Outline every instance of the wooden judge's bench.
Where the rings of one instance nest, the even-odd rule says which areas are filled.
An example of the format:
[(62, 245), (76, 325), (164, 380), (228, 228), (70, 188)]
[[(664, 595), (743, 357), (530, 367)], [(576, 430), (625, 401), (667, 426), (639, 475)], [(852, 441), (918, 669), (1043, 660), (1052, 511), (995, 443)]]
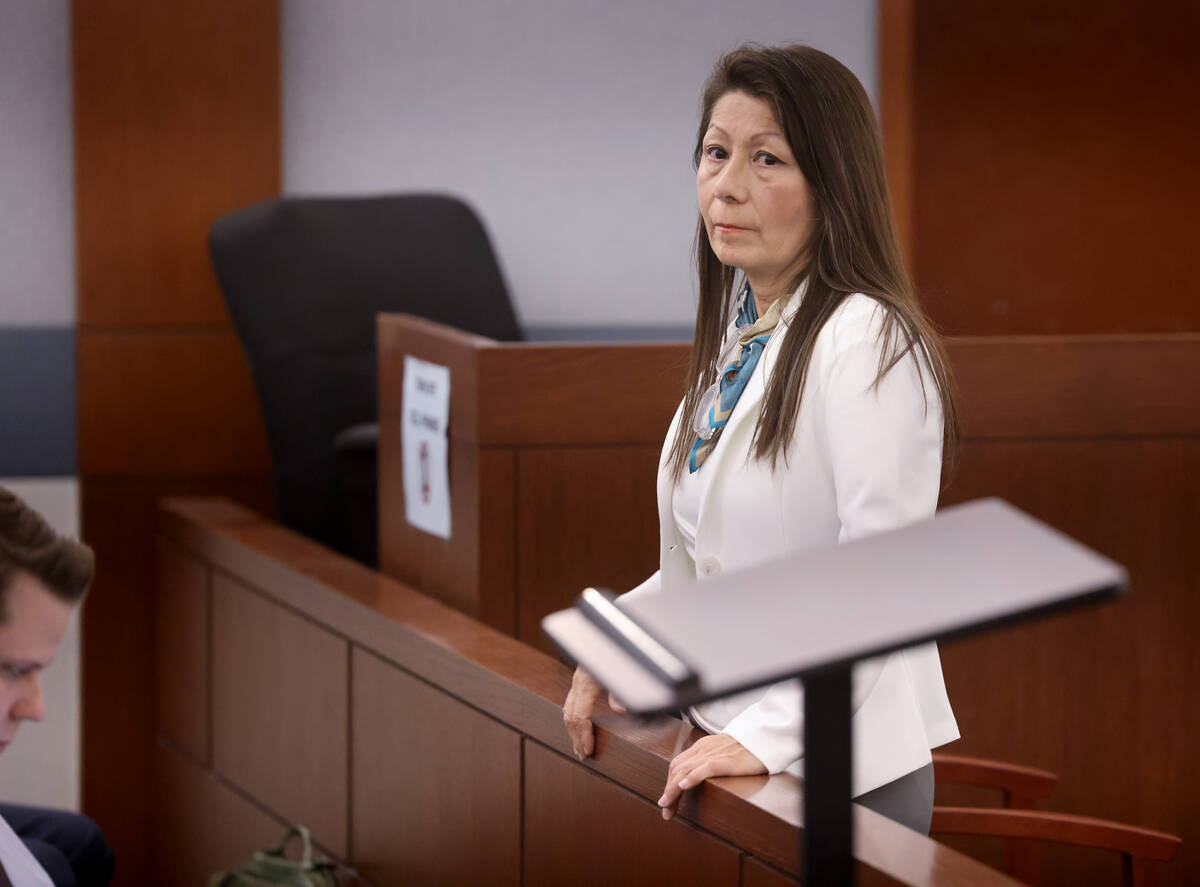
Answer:
[[(630, 588), (657, 567), (655, 468), (664, 432), (679, 398), (687, 346), (502, 344), (401, 315), (379, 320), (381, 573), (373, 572), (225, 500), (165, 500), (158, 521), (155, 879), (159, 885), (195, 884), (276, 840), (289, 820), (306, 823), (321, 847), (375, 885), (769, 885), (790, 883), (800, 869), (799, 781), (788, 775), (723, 779), (689, 793), (675, 821), (663, 822), (656, 805), (671, 758), (691, 731), (674, 718), (646, 725), (598, 710), (596, 756), (584, 764), (574, 759), (560, 718), (571, 670), (552, 656), (538, 625), (544, 614), (569, 605), (584, 585)], [(1192, 667), (1181, 651), (1196, 629), (1161, 624), (1163, 607), (1189, 607), (1171, 552), (1150, 545), (1172, 518), (1195, 535), (1198, 514), (1168, 480), (1178, 466), (1198, 466), (1196, 396), (1174, 377), (1196, 378), (1196, 341), (1185, 336), (1132, 339), (964, 340), (951, 344), (966, 432), (962, 466), (944, 501), (999, 494), (1130, 566), (1135, 592), (1122, 603), (944, 646), (946, 678), (965, 738), (954, 749), (1053, 769), (1063, 777), (1055, 806), (1182, 832), (1183, 801), (1152, 785), (1162, 759), (1114, 726), (1112, 707), (1169, 734), (1195, 726), (1196, 713), (1156, 721), (1155, 697), (1135, 680), (1139, 669), (1171, 682)], [(450, 368), (451, 537), (443, 540), (406, 524), (399, 458), (402, 378), (406, 354)], [(998, 885), (1016, 882), (958, 851), (858, 807), (855, 851), (861, 884)], [(1112, 860), (1067, 862), (1103, 884)], [(1135, 489), (1158, 503), (1129, 508)], [(1138, 807), (1138, 772), (1152, 777)], [(1063, 872), (1047, 858), (1047, 884)], [(1151, 403), (1138, 386), (1158, 381)], [(1063, 667), (1085, 654), (1087, 671)]]

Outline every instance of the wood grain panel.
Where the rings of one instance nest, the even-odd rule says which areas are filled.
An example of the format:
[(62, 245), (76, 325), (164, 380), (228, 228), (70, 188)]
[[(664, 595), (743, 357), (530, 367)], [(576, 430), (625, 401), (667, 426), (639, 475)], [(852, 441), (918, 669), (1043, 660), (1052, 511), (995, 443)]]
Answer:
[[(1196, 460), (1198, 410), (1194, 382), (1200, 368), (1200, 340), (1193, 333), (1165, 336), (996, 338), (951, 340), (950, 351), (962, 393), (963, 423), (968, 440), (958, 480), (943, 501), (1000, 494), (1109, 553), (1130, 568), (1134, 592), (1111, 619), (1093, 612), (947, 647), (947, 677), (968, 750), (1010, 760), (1038, 760), (1063, 774), (1063, 784), (1048, 806), (1082, 814), (1102, 815), (1184, 835), (1184, 847), (1162, 875), (1168, 884), (1193, 883), (1200, 875), (1200, 853), (1187, 849), (1200, 840), (1185, 799), (1200, 791), (1185, 750), (1200, 731), (1200, 715), (1179, 703), (1200, 678), (1200, 617), (1195, 604), (1200, 587), (1191, 540), (1200, 529)], [(1103, 856), (1079, 848), (1040, 848), (1046, 883), (1066, 885), (1109, 876), (1111, 867)], [(1004, 858), (1001, 841), (957, 837), (946, 841), (996, 865)], [(940, 792), (942, 803), (978, 803), (968, 791)], [(1103, 705), (1093, 712), (1079, 702), (1103, 687)], [(1111, 682), (1104, 663), (1122, 673)]]
[[(790, 877), (752, 857), (743, 854), (741, 862), (741, 887), (788, 887), (802, 883), (799, 878)], [(895, 887), (909, 882), (890, 877), (867, 866), (861, 864), (856, 868), (857, 887)], [(946, 883), (954, 883), (948, 875)]]
[[(1182, 442), (1146, 440), (974, 443), (965, 447), (962, 473), (947, 502), (997, 493), (1129, 567), (1133, 592), (1119, 603), (944, 645), (943, 652), (946, 680), (964, 738), (955, 750), (1037, 766), (1059, 773), (1061, 780), (1052, 808), (1194, 835), (1195, 825), (1178, 805), (1200, 787), (1190, 776), (1176, 739), (1197, 728), (1195, 713), (1180, 713), (1181, 682), (1199, 678), (1194, 650), (1200, 641), (1200, 621), (1174, 623), (1175, 618), (1196, 614), (1192, 600), (1200, 589), (1188, 580), (1182, 555), (1188, 534), (1200, 530), (1194, 522), (1195, 493), (1178, 483), (1186, 475)], [(1104, 879), (1107, 862), (1095, 854), (1059, 851), (1045, 857), (1043, 884), (1071, 884)], [(1163, 681), (1149, 706), (1142, 703), (1149, 669), (1157, 669)], [(1190, 862), (1182, 851), (1172, 870), (1186, 870)], [(1158, 787), (1146, 792), (1145, 780)]]
[(215, 769), (271, 809), (309, 826), (316, 840), (344, 859), (347, 849), (348, 772), (348, 644), (333, 633), (249, 590), (243, 585), (219, 573), (213, 577), (213, 757)]
[(514, 521), (515, 463), (512, 451), (502, 449), (482, 449), (467, 441), (452, 437), (449, 446), (451, 537), (446, 540), (417, 528), (407, 522), (403, 484), (401, 425), (396, 418), (385, 418), (380, 424), (379, 527), (382, 571), (506, 633), (514, 633), (516, 616), (515, 585), (516, 530)]
[(662, 438), (681, 399), (690, 345), (679, 344), (573, 345), (540, 345), (518, 344), (482, 352), (480, 363), (480, 441), (491, 445), (512, 444), (647, 444), (661, 447)]
[[(785, 887), (802, 883), (799, 878), (790, 877), (755, 858), (743, 854), (741, 861), (741, 887)], [(898, 887), (914, 882), (890, 876), (861, 863), (856, 868), (856, 887)], [(955, 884), (956, 873), (942, 872), (929, 879), (935, 884), (942, 878), (946, 884)], [(988, 883), (996, 884), (995, 880)]]
[(118, 859), (115, 887), (150, 884), (148, 835), (152, 682), (153, 499), (156, 494), (215, 492), (250, 500), (258, 507), (273, 510), (266, 487), (267, 449), (258, 406), (208, 260), (205, 237), (218, 214), (277, 193), (280, 185), (279, 23), (278, 0), (100, 0), (71, 4), (78, 297), (77, 391), (79, 472), (83, 479), (83, 536), (97, 549), (98, 575), (83, 618), (83, 807), (107, 832)]
[(518, 639), (553, 654), (554, 648), (539, 626), (544, 615), (572, 605), (582, 589), (592, 585), (621, 593), (640, 583), (658, 568), (659, 544), (656, 481), (660, 445), (638, 447), (525, 449), (518, 454), (517, 535)]
[(517, 733), (373, 655), (355, 647), (353, 658), (353, 862), (363, 875), (379, 884), (520, 885), (521, 785), (521, 739)]
[[(383, 571), (499, 629), (549, 649), (538, 628), (539, 618), (578, 592), (578, 582), (631, 586), (652, 572), (656, 559), (653, 467), (680, 390), (687, 345), (541, 346), (499, 343), (406, 315), (382, 315), (378, 322), (380, 442), (380, 552)], [(404, 515), (401, 415), (404, 359), (410, 355), (446, 366), (451, 373), (450, 446), (452, 537), (445, 541), (410, 526)], [(580, 538), (597, 540), (609, 530), (614, 540), (606, 549), (572, 550), (572, 528), (589, 529)], [(566, 455), (565, 448), (584, 442), (590, 447), (582, 456)], [(541, 556), (557, 557), (563, 569), (542, 569)], [(537, 548), (526, 555), (519, 531)], [(604, 443), (615, 447), (605, 456), (595, 448)], [(549, 446), (560, 456), (541, 458)], [(530, 462), (518, 467), (528, 450)]]
[(1063, 336), (968, 338), (948, 340), (947, 347), (958, 390), (963, 434), (969, 438), (1004, 438), (1089, 437), (1200, 434), (1200, 417), (1194, 380), (1200, 377), (1200, 336), (1194, 334), (1142, 337)]
[(157, 731), (198, 762), (206, 765), (210, 763), (209, 662), (209, 571), (205, 565), (192, 558), (170, 543), (160, 540), (158, 546), (158, 580), (155, 604), (156, 621), (155, 640), (156, 721)]
[(81, 333), (77, 347), (79, 472), (85, 476), (127, 476), (249, 473), (269, 471), (270, 462), (265, 429), (244, 355), (235, 336), (226, 330), (188, 333)]
[[(296, 609), (509, 726), (567, 754), (570, 749), (560, 710), (570, 684), (570, 671), (552, 658), (484, 626), (446, 606), (333, 553), (275, 524), (247, 522), (237, 512), (222, 518), (209, 501), (174, 500), (164, 504), (162, 531), (167, 538)], [(796, 866), (795, 828), (799, 807), (794, 778), (780, 777), (764, 790), (763, 780), (728, 780), (724, 785), (707, 787), (685, 801), (680, 814), (719, 834), (728, 836), (781, 866)], [(646, 724), (611, 714), (602, 700), (595, 715), (597, 755), (590, 765), (650, 800), (659, 797), (682, 724), (674, 718)], [(685, 740), (703, 735), (688, 727)], [(276, 559), (286, 552), (292, 561)]]
[(116, 885), (147, 884), (151, 747), (154, 730), (154, 612), (156, 499), (169, 494), (193, 495), (207, 493), (235, 498), (259, 509), (270, 509), (271, 500), (265, 476), (236, 478), (83, 479), (81, 483), (81, 534), (96, 551), (97, 573), (82, 613), (82, 790), (84, 811), (101, 825), (121, 863)]
[(913, 180), (914, 176), (913, 95), (913, 25), (915, 0), (878, 0), (879, 52), (880, 75), (878, 84), (881, 128), (888, 188), (897, 235), (907, 264), (911, 267), (913, 256)]
[(752, 857), (743, 855), (741, 862), (741, 887), (789, 887), (798, 883), (798, 879), (786, 876)]
[(280, 192), (279, 12), (277, 0), (178, 0), (170, 3), (93, 0), (72, 4), (79, 301), (80, 326), (225, 324), (228, 318), (207, 258), (206, 239), (211, 222), (220, 214)]
[(405, 315), (381, 315), (378, 324), (380, 399), (380, 418), (400, 414), (404, 356), (410, 355), (451, 368), (450, 435), (472, 441), (482, 446), (636, 444), (659, 445), (681, 397), (691, 344), (620, 344), (614, 345), (498, 343)]
[[(160, 529), (167, 538), (276, 599), (518, 732), (560, 752), (566, 765), (593, 771), (625, 787), (653, 807), (681, 738), (687, 744), (701, 734), (671, 717), (647, 724), (612, 714), (601, 701), (596, 713), (596, 755), (584, 765), (572, 762), (560, 711), (570, 680), (569, 669), (550, 658), (388, 578), (341, 557), (275, 524), (247, 521), (240, 509), (223, 510), (211, 501), (174, 500), (164, 504)], [(713, 781), (688, 794), (675, 822), (692, 824), (787, 872), (797, 870), (799, 782), (783, 773), (775, 777), (742, 777)], [(863, 808), (856, 808), (856, 855), (863, 864), (914, 885), (1011, 885), (1010, 881), (955, 852)]]
[(1200, 331), (1200, 301), (1192, 269), (1194, 208), (1200, 200), (1200, 129), (1190, 109), (1200, 106), (1200, 61), (1192, 38), (1200, 26), (1200, 8), (1187, 0), (1172, 0), (1148, 6), (1128, 0), (1065, 0), (1053, 3), (1003, 0), (919, 0), (915, 5), (914, 92), (916, 276), (935, 319), (956, 335)]
[(404, 365), (405, 357), (411, 356), (446, 367), (451, 373), (451, 421), (456, 437), (478, 441), (479, 355), (483, 349), (508, 347), (491, 339), (412, 315), (383, 312), (377, 316), (376, 327), (378, 398), (378, 414), (381, 421), (386, 417), (398, 416), (402, 413)]
[(531, 741), (525, 741), (525, 812), (524, 861), (525, 883), (531, 887), (563, 887), (682, 884), (730, 887), (739, 883), (739, 855), (736, 849), (699, 831), (680, 820), (663, 821), (657, 806), (617, 785), (588, 772), (570, 760)]
[[(487, 625), (511, 635), (516, 635), (519, 604), (516, 563), (518, 558), (516, 456), (512, 450), (501, 448), (487, 448), (478, 452), (478, 522), (477, 555), (478, 597), (475, 607), (475, 618)], [(452, 454), (464, 446), (460, 441), (453, 441), (450, 447)]]
[(1193, 802), (1200, 790), (1200, 778), (1195, 777), (1195, 745), (1200, 733), (1200, 709), (1190, 703), (1200, 685), (1200, 553), (1195, 542), (1200, 536), (1200, 440), (1169, 440), (1162, 445), (1160, 470), (1140, 473), (1141, 495), (1130, 507), (1138, 523), (1158, 527), (1135, 579), (1155, 595), (1138, 608), (1134, 627), (1139, 647), (1138, 742), (1138, 824), (1182, 835), (1185, 841), (1171, 865), (1160, 870), (1163, 884), (1200, 883), (1200, 827)]
[(864, 807), (854, 804), (854, 851), (858, 864), (856, 868), (859, 884), (863, 887), (897, 884), (910, 885), (971, 885), (975, 887), (1019, 887), (1019, 882), (940, 843), (917, 834), (898, 823)]
[[(249, 858), (254, 851), (277, 843), (286, 828), (286, 823), (271, 816), (215, 778), (211, 773), (169, 747), (159, 744), (154, 751), (155, 814), (153, 825), (153, 843), (152, 876), (142, 882), (160, 885), (204, 885), (212, 874), (234, 868)], [(117, 866), (124, 863), (119, 856)]]

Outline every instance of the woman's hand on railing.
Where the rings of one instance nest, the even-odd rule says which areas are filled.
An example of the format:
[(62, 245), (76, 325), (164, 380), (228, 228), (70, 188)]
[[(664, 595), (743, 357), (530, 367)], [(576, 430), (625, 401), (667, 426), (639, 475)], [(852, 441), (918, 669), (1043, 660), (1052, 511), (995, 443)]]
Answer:
[[(581, 761), (592, 755), (594, 748), (594, 729), (591, 718), (595, 703), (602, 689), (592, 676), (581, 667), (577, 667), (573, 677), (572, 685), (563, 707), (563, 719), (572, 742), (573, 750), (577, 758)], [(617, 700), (609, 695), (609, 707), (619, 714), (623, 714), (626, 710)]]
[(671, 819), (675, 814), (684, 791), (693, 788), (710, 777), (764, 774), (767, 766), (729, 734), (718, 733), (701, 738), (671, 761), (666, 785), (662, 796), (658, 801), (664, 819)]

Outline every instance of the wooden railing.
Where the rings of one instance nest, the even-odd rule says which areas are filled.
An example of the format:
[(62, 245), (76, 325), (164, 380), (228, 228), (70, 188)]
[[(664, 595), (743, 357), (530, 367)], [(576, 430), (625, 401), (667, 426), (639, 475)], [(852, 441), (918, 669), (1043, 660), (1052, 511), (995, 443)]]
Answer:
[[(367, 881), (385, 887), (414, 884), (531, 885), (609, 884), (770, 885), (790, 883), (798, 869), (800, 784), (790, 775), (715, 780), (692, 792), (673, 821), (663, 822), (656, 805), (671, 757), (693, 734), (675, 718), (644, 724), (600, 709), (595, 758), (583, 764), (573, 759), (559, 711), (570, 681), (569, 668), (530, 646), (223, 500), (167, 500), (160, 509), (156, 668), (155, 879), (158, 884), (195, 884), (276, 839), (285, 821), (305, 822), (327, 853), (355, 867)], [(856, 853), (861, 884), (1012, 885), (1005, 876), (863, 808), (856, 808)]]
[[(1046, 768), (1062, 776), (1054, 804), (1060, 810), (1130, 822), (1183, 835), (1184, 845), (1164, 876), (1168, 884), (1200, 884), (1200, 825), (1190, 813), (1191, 798), (1200, 792), (1190, 749), (1200, 730), (1200, 709), (1182, 698), (1200, 679), (1195, 651), (1200, 645), (1200, 578), (1192, 552), (1200, 525), (1200, 335), (1183, 334), (961, 338), (946, 343), (958, 390), (963, 436), (959, 467), (942, 497), (942, 504), (999, 495), (1127, 566), (1134, 591), (1119, 603), (946, 644), (942, 648), (945, 677), (964, 738), (949, 750)], [(688, 346), (501, 344), (407, 317), (384, 315), (379, 322), (382, 547), (384, 570), (532, 646), (549, 649), (537, 626), (546, 613), (567, 606), (585, 584), (627, 590), (655, 569), (658, 557), (654, 478), (661, 441), (681, 388)], [(454, 530), (451, 540), (438, 539), (405, 524), (399, 464), (399, 403), (405, 354), (447, 364), (452, 376), (450, 447)], [(1043, 860), (1043, 884), (1103, 883), (1107, 860), (1057, 852)], [(953, 837), (953, 844), (1001, 865), (1002, 847)], [(953, 790), (938, 799), (953, 805), (975, 799)]]

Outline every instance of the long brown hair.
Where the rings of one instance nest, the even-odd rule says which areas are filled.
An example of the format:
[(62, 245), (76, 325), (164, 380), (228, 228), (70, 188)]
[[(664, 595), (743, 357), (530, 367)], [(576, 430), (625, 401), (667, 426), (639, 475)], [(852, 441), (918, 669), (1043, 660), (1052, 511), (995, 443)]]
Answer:
[[(867, 294), (881, 304), (885, 314), (880, 335), (882, 347), (875, 385), (911, 351), (923, 376), (929, 371), (940, 399), (944, 418), (943, 455), (952, 464), (958, 441), (958, 423), (950, 374), (939, 337), (922, 312), (902, 260), (894, 230), (876, 118), (864, 89), (850, 70), (829, 55), (804, 45), (769, 47), (747, 44), (723, 56), (704, 86), (701, 117), (693, 159), (698, 168), (714, 105), (726, 93), (739, 92), (768, 101), (810, 188), (817, 217), (804, 252), (811, 258), (787, 291), (807, 285), (798, 309), (786, 331), (753, 436), (752, 453), (756, 459), (769, 459), (773, 470), (793, 435), (811, 357), (820, 330), (842, 302), (853, 293)], [(681, 418), (669, 458), (674, 477), (682, 475), (696, 437), (692, 423), (700, 398), (721, 371), (716, 364), (733, 298), (736, 269), (721, 263), (710, 245), (702, 217), (696, 229), (695, 250), (699, 282), (699, 309)]]

